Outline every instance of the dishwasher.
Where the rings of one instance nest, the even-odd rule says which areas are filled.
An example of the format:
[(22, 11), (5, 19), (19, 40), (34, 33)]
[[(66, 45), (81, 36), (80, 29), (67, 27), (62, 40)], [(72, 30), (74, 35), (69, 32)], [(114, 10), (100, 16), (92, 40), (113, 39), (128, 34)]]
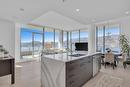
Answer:
[(99, 71), (99, 57), (100, 56), (96, 55), (94, 56), (93, 57), (93, 76), (95, 76)]

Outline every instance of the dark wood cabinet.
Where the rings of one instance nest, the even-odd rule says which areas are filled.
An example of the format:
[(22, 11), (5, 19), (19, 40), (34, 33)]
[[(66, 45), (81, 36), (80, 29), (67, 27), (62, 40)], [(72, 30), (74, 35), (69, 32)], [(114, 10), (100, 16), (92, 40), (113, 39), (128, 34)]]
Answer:
[(67, 76), (66, 81), (66, 87), (80, 87), (87, 82), (87, 81), (91, 79), (93, 75), (93, 61), (91, 56), (89, 57), (85, 57), (77, 60), (71, 61), (66, 63), (66, 78)]
[(4, 59), (0, 59), (0, 77), (3, 76), (7, 75), (11, 75), (11, 84), (14, 84), (15, 82), (15, 62), (14, 58), (2, 58)]

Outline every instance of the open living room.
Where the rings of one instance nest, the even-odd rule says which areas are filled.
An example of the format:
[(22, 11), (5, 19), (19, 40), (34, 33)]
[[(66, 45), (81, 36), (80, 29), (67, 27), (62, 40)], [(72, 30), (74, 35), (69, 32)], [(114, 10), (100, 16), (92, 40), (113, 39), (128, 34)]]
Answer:
[(1, 0), (0, 3), (0, 87), (130, 87), (130, 23), (130, 0)]

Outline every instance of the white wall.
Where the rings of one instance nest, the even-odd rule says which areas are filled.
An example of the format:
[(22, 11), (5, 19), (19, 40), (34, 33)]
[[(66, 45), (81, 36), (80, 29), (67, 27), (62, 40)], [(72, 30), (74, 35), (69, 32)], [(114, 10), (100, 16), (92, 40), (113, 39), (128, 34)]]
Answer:
[(21, 24), (17, 23), (15, 23), (15, 56), (16, 62), (19, 62), (20, 60), (20, 32)]
[(96, 33), (95, 26), (96, 25), (92, 24), (89, 26), (88, 33), (89, 31), (88, 42), (88, 51), (89, 53), (96, 52), (96, 35), (95, 31)]
[(8, 21), (0, 19), (0, 45), (3, 45), (6, 50), (8, 50), (11, 56), (15, 57), (15, 26), (13, 22)]
[(121, 34), (126, 34), (124, 35), (128, 36), (129, 42), (130, 40), (130, 16), (128, 17), (127, 17), (123, 19), (121, 19), (118, 21), (121, 25)]

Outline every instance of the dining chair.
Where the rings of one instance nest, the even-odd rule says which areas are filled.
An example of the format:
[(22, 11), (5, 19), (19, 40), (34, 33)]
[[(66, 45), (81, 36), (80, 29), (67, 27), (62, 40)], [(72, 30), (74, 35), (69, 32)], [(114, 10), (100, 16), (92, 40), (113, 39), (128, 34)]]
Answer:
[(104, 63), (106, 69), (106, 66), (108, 63), (112, 65), (113, 69), (115, 68), (115, 60), (114, 55), (112, 52), (108, 53), (105, 54)]
[(123, 63), (124, 69), (126, 69), (127, 65), (130, 65), (130, 58), (126, 56), (128, 54), (122, 54), (123, 61), (122, 59)]

